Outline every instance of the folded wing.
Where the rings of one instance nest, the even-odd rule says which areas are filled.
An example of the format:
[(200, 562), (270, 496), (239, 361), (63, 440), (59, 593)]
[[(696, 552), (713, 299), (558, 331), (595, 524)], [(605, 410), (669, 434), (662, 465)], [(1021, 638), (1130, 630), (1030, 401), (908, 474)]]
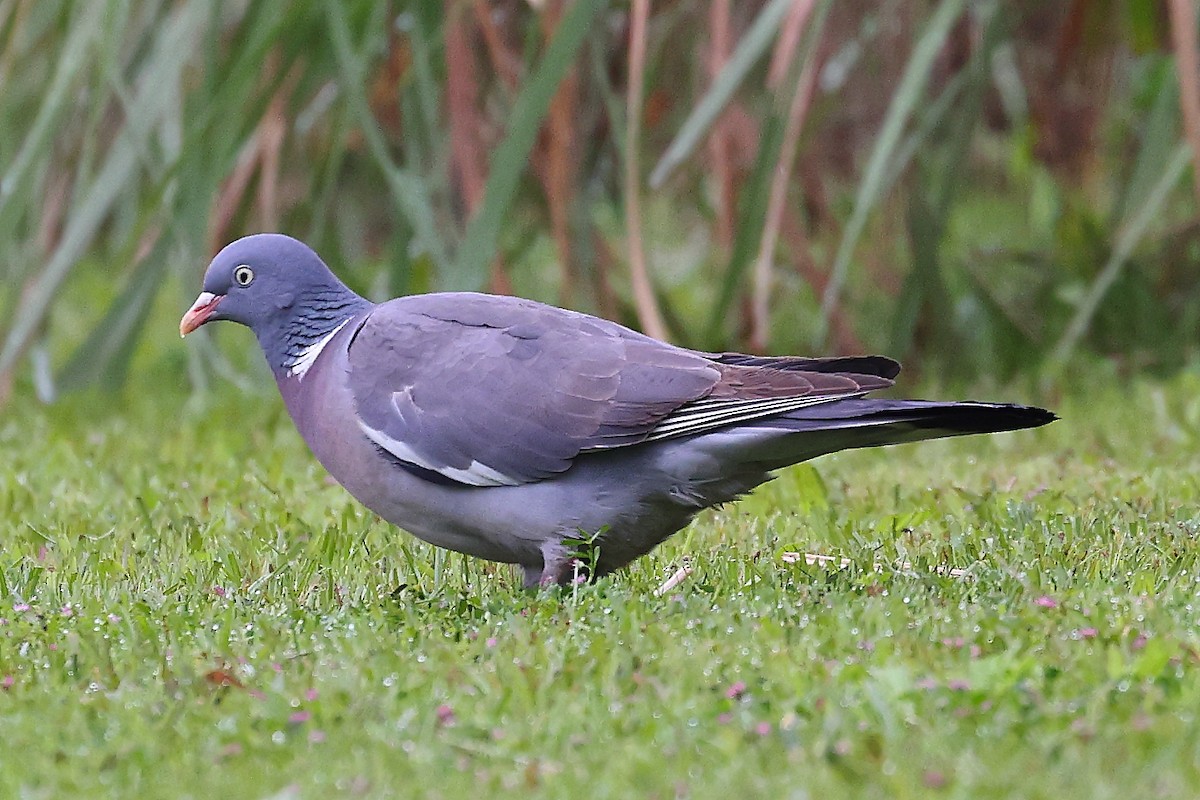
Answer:
[(824, 360), (759, 358), (734, 354), (709, 355), (671, 346), (607, 321), (516, 298), (458, 293), (406, 297), (380, 305), (361, 324), (349, 345), (350, 383), (362, 432), (383, 452), (427, 476), (468, 486), (520, 485), (563, 473), (580, 454), (675, 437), (696, 435), (721, 427), (859, 395), (891, 384), (886, 360), (846, 359), (837, 364), (863, 368), (863, 373), (824, 372)]

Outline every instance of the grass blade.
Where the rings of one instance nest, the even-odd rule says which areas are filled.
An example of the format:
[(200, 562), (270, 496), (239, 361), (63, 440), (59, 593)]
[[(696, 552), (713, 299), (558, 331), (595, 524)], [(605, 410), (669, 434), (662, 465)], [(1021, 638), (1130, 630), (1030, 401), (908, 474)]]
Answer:
[(115, 390), (123, 381), (138, 335), (147, 321), (149, 309), (167, 273), (167, 237), (161, 235), (128, 279), (125, 288), (116, 296), (100, 323), (96, 325), (59, 373), (58, 382), (63, 390), (78, 389), (89, 383), (96, 382), (106, 389)]
[(330, 24), (330, 39), (341, 74), (341, 83), (352, 111), (357, 118), (369, 151), (384, 175), (395, 203), (413, 226), (419, 244), (438, 266), (447, 264), (449, 260), (444, 241), (439, 234), (434, 211), (427, 188), (419, 177), (395, 164), (390, 155), (378, 122), (372, 113), (365, 94), (367, 83), (365, 65), (361, 56), (355, 52), (351, 40), (346, 6), (341, 3), (330, 3), (325, 7)]
[(1179, 81), (1180, 102), (1187, 142), (1191, 149), (1193, 169), (1193, 190), (1200, 208), (1200, 59), (1197, 52), (1196, 14), (1194, 0), (1168, 0), (1171, 22), (1170, 27)]
[(1167, 198), (1182, 177), (1191, 161), (1190, 143), (1185, 142), (1178, 145), (1153, 188), (1134, 214), (1120, 228), (1110, 257), (1094, 282), (1055, 348), (1048, 362), (1047, 376), (1052, 376), (1061, 371), (1088, 330), (1101, 302), (1119, 275), (1134, 248), (1143, 237), (1151, 222), (1158, 217)]
[(671, 172), (686, 159), (703, 140), (750, 70), (767, 51), (778, 32), (781, 24), (795, 0), (772, 0), (761, 11), (708, 91), (684, 122), (679, 132), (664, 153), (650, 175), (649, 184), (654, 189), (660, 188)]
[(627, 100), (625, 164), (624, 174), (626, 235), (628, 240), (630, 273), (638, 319), (644, 332), (658, 339), (667, 339), (667, 328), (656, 300), (647, 265), (642, 233), (640, 194), (639, 148), (645, 76), (646, 34), (649, 11), (649, 0), (633, 0), (629, 53), (629, 88)]
[(916, 44), (885, 116), (883, 124), (857, 192), (853, 211), (845, 229), (830, 272), (830, 281), (822, 298), (821, 311), (814, 346), (823, 348), (828, 334), (830, 317), (844, 285), (850, 260), (870, 212), (883, 196), (889, 164), (900, 143), (903, 130), (923, 93), (936, 56), (940, 51), (954, 23), (962, 15), (966, 0), (942, 0)]
[(0, 376), (9, 371), (31, 341), (54, 301), (60, 285), (90, 245), (99, 227), (125, 188), (135, 179), (143, 146), (135, 137), (153, 127), (151, 121), (159, 118), (171, 109), (171, 99), (178, 89), (184, 65), (190, 60), (194, 44), (201, 39), (197, 32), (208, 21), (199, 2), (182, 5), (166, 24), (141, 72), (141, 78), (128, 113), (142, 122), (138, 125), (123, 128), (106, 155), (105, 162), (96, 176), (88, 185), (81, 202), (68, 219), (62, 237), (42, 272), (36, 278), (27, 297), (18, 309), (0, 352)]
[[(815, 89), (817, 70), (817, 48), (830, 2), (822, 2), (817, 18), (812, 23), (812, 29), (805, 53), (798, 68), (793, 69), (795, 77), (789, 83), (790, 102), (787, 112), (780, 152), (773, 174), (769, 195), (767, 212), (754, 275), (752, 298), (751, 345), (760, 351), (765, 350), (769, 340), (770, 306), (770, 295), (772, 287), (772, 266), (788, 193), (789, 183), (797, 152), (799, 139)], [(802, 29), (807, 26), (817, 0), (800, 0), (795, 8), (796, 25)]]
[(46, 152), (48, 143), (56, 131), (55, 122), (75, 104), (67, 96), (68, 90), (87, 65), (91, 44), (101, 28), (104, 6), (100, 2), (83, 5), (84, 15), (71, 26), (71, 33), (59, 54), (57, 68), (40, 108), (16, 156), (0, 179), (0, 216), (6, 209), (9, 202), (20, 195), (17, 190), (23, 187), (33, 161)]
[(751, 260), (756, 246), (760, 239), (769, 201), (770, 180), (777, 160), (785, 125), (781, 116), (776, 113), (764, 121), (754, 167), (741, 192), (734, 241), (719, 293), (710, 313), (707, 328), (708, 339), (715, 342), (721, 338), (717, 333), (725, 321), (738, 290), (742, 276)]
[(469, 222), (456, 262), (444, 275), (442, 289), (471, 289), (483, 286), (487, 278), (487, 268), (495, 253), (501, 227), (557, 87), (570, 68), (581, 46), (595, 25), (595, 20), (607, 8), (607, 1), (574, 2), (566, 11), (542, 58), (519, 93), (508, 116), (508, 126), (503, 139), (493, 154), (481, 209)]

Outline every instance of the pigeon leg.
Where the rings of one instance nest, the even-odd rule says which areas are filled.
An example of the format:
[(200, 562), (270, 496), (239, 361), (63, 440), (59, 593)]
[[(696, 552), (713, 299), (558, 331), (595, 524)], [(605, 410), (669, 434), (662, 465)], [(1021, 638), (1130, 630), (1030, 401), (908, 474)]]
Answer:
[[(536, 586), (569, 585), (589, 578), (591, 571), (584, 559), (580, 558), (579, 548), (564, 542), (548, 542), (542, 545), (543, 565), (535, 581), (532, 585)], [(530, 582), (535, 572), (526, 567), (526, 585), (530, 587)]]

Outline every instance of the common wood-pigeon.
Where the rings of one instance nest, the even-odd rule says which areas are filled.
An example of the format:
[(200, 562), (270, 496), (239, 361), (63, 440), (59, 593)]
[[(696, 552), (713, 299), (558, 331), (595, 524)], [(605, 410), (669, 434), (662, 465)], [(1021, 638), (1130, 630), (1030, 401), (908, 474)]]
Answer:
[(308, 246), (282, 234), (258, 234), (232, 242), (215, 257), (205, 272), (202, 292), (180, 322), (183, 335), (212, 320), (232, 320), (254, 331), (298, 431), (326, 470), (368, 509), (429, 543), (485, 559), (521, 565), (526, 585), (571, 581), (584, 569), (596, 577), (625, 566), (685, 526), (701, 509), (734, 500), (769, 479), (772, 471), (833, 451), (1044, 425), (1057, 417), (1045, 409), (1009, 404), (866, 399), (865, 393), (891, 386), (900, 366), (886, 357), (803, 358), (700, 352), (665, 343), (604, 319), (513, 297), (460, 292), (406, 296), (375, 305), (347, 288)]

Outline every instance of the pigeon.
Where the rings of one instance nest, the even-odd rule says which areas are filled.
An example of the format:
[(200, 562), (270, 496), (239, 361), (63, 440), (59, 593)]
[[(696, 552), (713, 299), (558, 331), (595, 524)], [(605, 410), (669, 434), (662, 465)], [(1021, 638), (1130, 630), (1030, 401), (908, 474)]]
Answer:
[(216, 319), (241, 323), (254, 332), (298, 432), (327, 472), (366, 508), (428, 543), (491, 561), (520, 565), (526, 587), (560, 584), (607, 575), (655, 549), (703, 509), (733, 501), (770, 479), (776, 470), (831, 452), (967, 434), (1000, 432), (1041, 426), (1058, 418), (1048, 410), (1024, 405), (865, 398), (866, 393), (890, 387), (901, 366), (884, 356), (810, 358), (702, 352), (665, 343), (608, 320), (516, 297), (464, 292), (418, 294), (375, 304), (348, 289), (309, 246), (284, 234), (262, 233), (235, 240), (217, 254), (204, 273), (203, 290), (179, 323), (182, 336)]

